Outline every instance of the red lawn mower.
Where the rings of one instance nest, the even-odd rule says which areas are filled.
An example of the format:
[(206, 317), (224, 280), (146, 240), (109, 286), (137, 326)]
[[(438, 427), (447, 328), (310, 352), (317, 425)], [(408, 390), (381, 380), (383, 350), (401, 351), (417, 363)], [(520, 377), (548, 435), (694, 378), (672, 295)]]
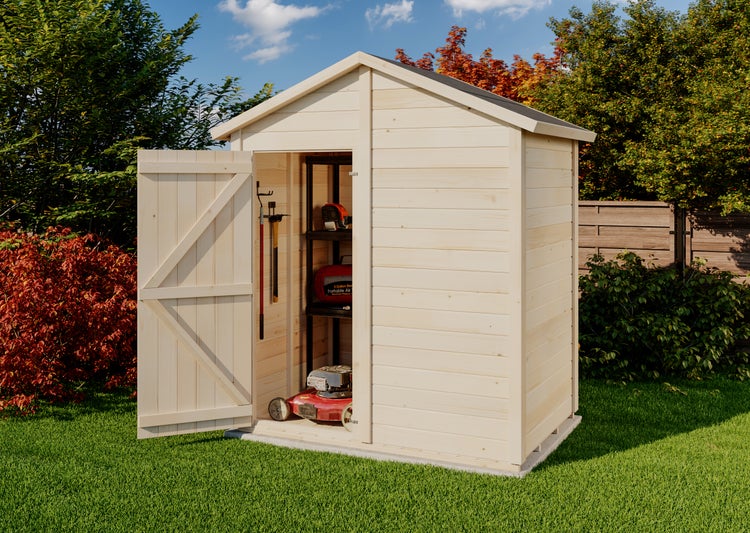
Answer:
[(318, 422), (340, 422), (347, 430), (351, 431), (352, 403), (352, 374), (351, 367), (347, 365), (324, 366), (313, 371), (308, 375), (306, 383), (308, 388), (301, 392), (287, 399), (280, 397), (272, 399), (268, 406), (268, 411), (272, 419), (279, 421), (287, 420), (292, 414), (304, 418)]

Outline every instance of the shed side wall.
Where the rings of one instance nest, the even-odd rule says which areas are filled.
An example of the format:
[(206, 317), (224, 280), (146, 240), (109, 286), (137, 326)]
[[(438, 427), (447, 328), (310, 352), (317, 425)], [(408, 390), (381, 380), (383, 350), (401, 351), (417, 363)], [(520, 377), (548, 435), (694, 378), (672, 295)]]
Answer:
[(373, 83), (372, 299), (373, 303), (373, 443), (504, 461), (508, 460), (508, 350), (510, 345), (509, 288), (508, 129), (499, 123), (375, 72)]
[(526, 232), (525, 255), (526, 259), (525, 330), (525, 376), (524, 453), (526, 457), (571, 414), (573, 387), (573, 363), (571, 359), (575, 344), (573, 324), (574, 311), (573, 306), (576, 283), (574, 225), (575, 192), (574, 185), (573, 151), (574, 143), (569, 140), (526, 134), (524, 145), (526, 168)]

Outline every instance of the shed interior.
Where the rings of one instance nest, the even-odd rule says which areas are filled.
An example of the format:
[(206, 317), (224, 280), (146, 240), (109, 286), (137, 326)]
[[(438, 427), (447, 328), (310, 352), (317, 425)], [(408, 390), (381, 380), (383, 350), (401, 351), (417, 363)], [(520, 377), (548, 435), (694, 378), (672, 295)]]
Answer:
[[(304, 389), (306, 377), (311, 370), (334, 364), (352, 365), (352, 308), (354, 304), (320, 302), (315, 294), (314, 277), (321, 268), (331, 265), (353, 263), (352, 229), (325, 230), (321, 208), (328, 203), (341, 204), (356, 224), (356, 217), (352, 210), (352, 154), (345, 152), (255, 152), (253, 158), (253, 171), (258, 202), (262, 202), (264, 213), (264, 235), (261, 247), (259, 227), (254, 229), (254, 248), (258, 254), (263, 250), (263, 272), (259, 269), (260, 261), (256, 261), (254, 285), (263, 291), (263, 298), (256, 298), (255, 328), (256, 332), (253, 368), (253, 404), (257, 406), (253, 433), (258, 434), (318, 438), (327, 439), (326, 435), (337, 435), (348, 438), (348, 433), (340, 424), (315, 422), (297, 417), (281, 422), (273, 421), (266, 406), (276, 397), (288, 398)], [(275, 227), (278, 232), (278, 255), (275, 262), (270, 222), (274, 213), (284, 215)], [(262, 340), (260, 336), (261, 304), (264, 324)]]

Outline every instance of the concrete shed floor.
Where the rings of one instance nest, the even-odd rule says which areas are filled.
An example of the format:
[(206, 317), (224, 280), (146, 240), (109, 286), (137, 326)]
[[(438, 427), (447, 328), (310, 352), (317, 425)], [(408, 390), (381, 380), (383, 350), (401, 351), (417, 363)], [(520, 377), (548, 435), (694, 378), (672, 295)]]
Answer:
[(569, 418), (534, 451), (523, 465), (519, 466), (504, 462), (477, 458), (437, 453), (398, 447), (357, 442), (350, 433), (338, 424), (320, 424), (304, 419), (296, 419), (280, 422), (269, 420), (260, 420), (252, 427), (225, 431), (226, 437), (265, 443), (303, 450), (336, 453), (371, 459), (418, 464), (425, 464), (465, 471), (522, 478), (550, 455), (581, 422), (581, 417), (575, 415)]

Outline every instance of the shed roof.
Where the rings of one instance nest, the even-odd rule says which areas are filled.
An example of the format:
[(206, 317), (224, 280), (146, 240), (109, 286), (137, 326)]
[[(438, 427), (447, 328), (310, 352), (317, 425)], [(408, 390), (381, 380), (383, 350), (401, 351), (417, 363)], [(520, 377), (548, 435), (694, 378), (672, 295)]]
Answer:
[(355, 53), (243, 113), (214, 128), (211, 133), (215, 140), (228, 140), (232, 133), (251, 124), (361, 66), (367, 67), (445, 98), (467, 109), (473, 109), (501, 121), (529, 132), (589, 142), (595, 140), (595, 133), (509, 99), (447, 76), (375, 56), (362, 52)]

